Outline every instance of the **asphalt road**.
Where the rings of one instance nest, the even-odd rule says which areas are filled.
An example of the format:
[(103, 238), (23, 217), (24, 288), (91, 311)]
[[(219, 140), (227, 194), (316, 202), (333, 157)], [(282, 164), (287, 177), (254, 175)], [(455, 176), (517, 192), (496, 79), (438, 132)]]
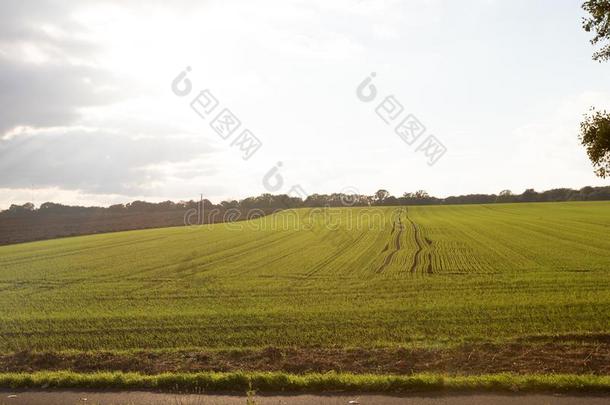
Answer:
[[(365, 405), (369, 404), (382, 405), (485, 405), (489, 404), (500, 405), (516, 404), (523, 405), (570, 405), (574, 404), (593, 405), (610, 405), (610, 396), (583, 396), (545, 395), (508, 395), (484, 394), (421, 396), (411, 396), (361, 395), (357, 394), (351, 395), (341, 394), (339, 395), (284, 395), (256, 396), (254, 400), (256, 405), (273, 405), (292, 404), (296, 405), (325, 404), (340, 405), (358, 404)], [(146, 392), (99, 392), (59, 391), (29, 391), (25, 392), (0, 392), (0, 405), (65, 405), (80, 404), (119, 405), (123, 404), (136, 405), (163, 405), (167, 404), (180, 405), (244, 405), (248, 402), (246, 396), (222, 395), (182, 395)]]

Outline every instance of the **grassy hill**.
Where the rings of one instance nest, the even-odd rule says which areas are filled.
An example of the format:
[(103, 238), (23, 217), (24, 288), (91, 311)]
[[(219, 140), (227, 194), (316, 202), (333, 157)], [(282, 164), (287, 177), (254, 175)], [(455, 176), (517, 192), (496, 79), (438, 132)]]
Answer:
[[(149, 387), (159, 375), (183, 388), (212, 390), (227, 386), (205, 381), (237, 381), (232, 388), (250, 385), (278, 390), (295, 388), (286, 382), (304, 373), (304, 389), (320, 388), (313, 381), (323, 381), (329, 389), (425, 389), (429, 377), (434, 387), (445, 387), (454, 378), (469, 377), (455, 387), (588, 390), (608, 390), (610, 363), (610, 203), (573, 203), (314, 209), (293, 210), (245, 222), (136, 231), (78, 237), (0, 247), (0, 386), (123, 387)], [(356, 373), (368, 382), (352, 385), (352, 373), (337, 377), (328, 371)], [(387, 374), (397, 382), (386, 385)], [(259, 372), (279, 373), (257, 377)]]
[(382, 208), (300, 209), (240, 223), (135, 231), (63, 239), (0, 247), (0, 350), (7, 353), (23, 350), (215, 349), (261, 347), (448, 347), (465, 342), (506, 342), (564, 335), (575, 340), (610, 334), (610, 203), (560, 203)]

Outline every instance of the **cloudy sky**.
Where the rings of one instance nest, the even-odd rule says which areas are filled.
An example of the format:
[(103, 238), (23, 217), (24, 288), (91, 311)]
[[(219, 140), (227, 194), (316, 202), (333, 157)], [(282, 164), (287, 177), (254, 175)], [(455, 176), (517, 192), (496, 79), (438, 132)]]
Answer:
[[(382, 187), (397, 195), (422, 188), (437, 196), (471, 193), (496, 193), (503, 189), (522, 190), (609, 184), (596, 178), (577, 137), (579, 121), (589, 107), (610, 108), (610, 63), (600, 64), (591, 60), (590, 35), (582, 31), (580, 1), (555, 0), (387, 1), (150, 1), (52, 1), (4, 0), (0, 5), (0, 210), (14, 203), (55, 201), (69, 204), (104, 205), (141, 199), (153, 201), (195, 199), (201, 194), (215, 201), (267, 192), (284, 193), (297, 185), (308, 194), (346, 190), (369, 194)], [(425, 133), (407, 143), (394, 130), (410, 114), (425, 127)], [(357, 87), (371, 74), (376, 97), (367, 103), (357, 96)], [(262, 145), (247, 160), (238, 139), (254, 134)], [(217, 131), (227, 108), (241, 124)], [(446, 153), (427, 156), (426, 141), (441, 142)], [(266, 176), (280, 161), (278, 176)], [(184, 80), (172, 81), (189, 67)]]

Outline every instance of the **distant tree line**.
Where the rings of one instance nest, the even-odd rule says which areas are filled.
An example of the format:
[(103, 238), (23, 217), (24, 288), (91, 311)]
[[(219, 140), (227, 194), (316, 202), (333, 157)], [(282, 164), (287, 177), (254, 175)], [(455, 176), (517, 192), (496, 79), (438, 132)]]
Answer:
[(267, 212), (279, 209), (310, 207), (372, 206), (419, 205), (480, 204), (532, 202), (584, 201), (610, 200), (610, 186), (600, 187), (587, 186), (580, 189), (560, 188), (539, 192), (529, 188), (520, 194), (514, 194), (509, 190), (504, 190), (496, 194), (471, 194), (441, 198), (430, 196), (426, 191), (406, 192), (399, 197), (391, 195), (387, 190), (381, 189), (372, 195), (334, 193), (330, 194), (312, 194), (304, 199), (284, 194), (276, 195), (268, 194), (237, 200), (227, 200), (215, 205), (208, 199), (175, 202), (169, 201), (154, 203), (137, 200), (126, 204), (118, 204), (107, 207), (93, 207), (71, 206), (46, 201), (37, 208), (30, 202), (20, 205), (12, 204), (8, 210), (0, 211), (0, 217), (40, 214), (118, 214), (164, 212), (176, 211), (183, 212), (190, 209), (201, 209), (211, 211), (224, 212), (231, 209), (243, 211), (256, 209)]
[(508, 190), (504, 190), (497, 194), (474, 194), (441, 198), (431, 196), (423, 190), (405, 193), (401, 196), (397, 197), (382, 189), (371, 195), (347, 194), (340, 193), (326, 194), (312, 194), (304, 199), (286, 195), (264, 194), (239, 200), (228, 200), (214, 205), (210, 200), (190, 201), (152, 203), (143, 201), (135, 201), (125, 204), (117, 204), (106, 208), (98, 207), (71, 206), (50, 202), (43, 203), (37, 208), (31, 202), (21, 205), (13, 204), (8, 210), (0, 211), (0, 245), (70, 236), (139, 229), (154, 228), (235, 221), (267, 215), (280, 210), (294, 208), (313, 207), (421, 205), (504, 203), (564, 201), (583, 201), (610, 200), (610, 187), (585, 187), (579, 190), (563, 188), (539, 192), (529, 189), (521, 194), (514, 194)]

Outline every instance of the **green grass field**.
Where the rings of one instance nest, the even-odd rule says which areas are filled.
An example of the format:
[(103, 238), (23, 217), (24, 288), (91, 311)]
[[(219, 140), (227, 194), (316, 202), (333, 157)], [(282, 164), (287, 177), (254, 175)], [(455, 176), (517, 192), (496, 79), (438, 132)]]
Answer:
[(212, 349), (273, 347), (446, 347), (466, 342), (501, 342), (558, 336), (577, 340), (591, 335), (606, 336), (610, 333), (610, 203), (557, 203), (455, 206), (318, 209), (289, 211), (243, 223), (134, 231), (54, 240), (0, 247), (0, 352), (85, 350), (178, 349)]

